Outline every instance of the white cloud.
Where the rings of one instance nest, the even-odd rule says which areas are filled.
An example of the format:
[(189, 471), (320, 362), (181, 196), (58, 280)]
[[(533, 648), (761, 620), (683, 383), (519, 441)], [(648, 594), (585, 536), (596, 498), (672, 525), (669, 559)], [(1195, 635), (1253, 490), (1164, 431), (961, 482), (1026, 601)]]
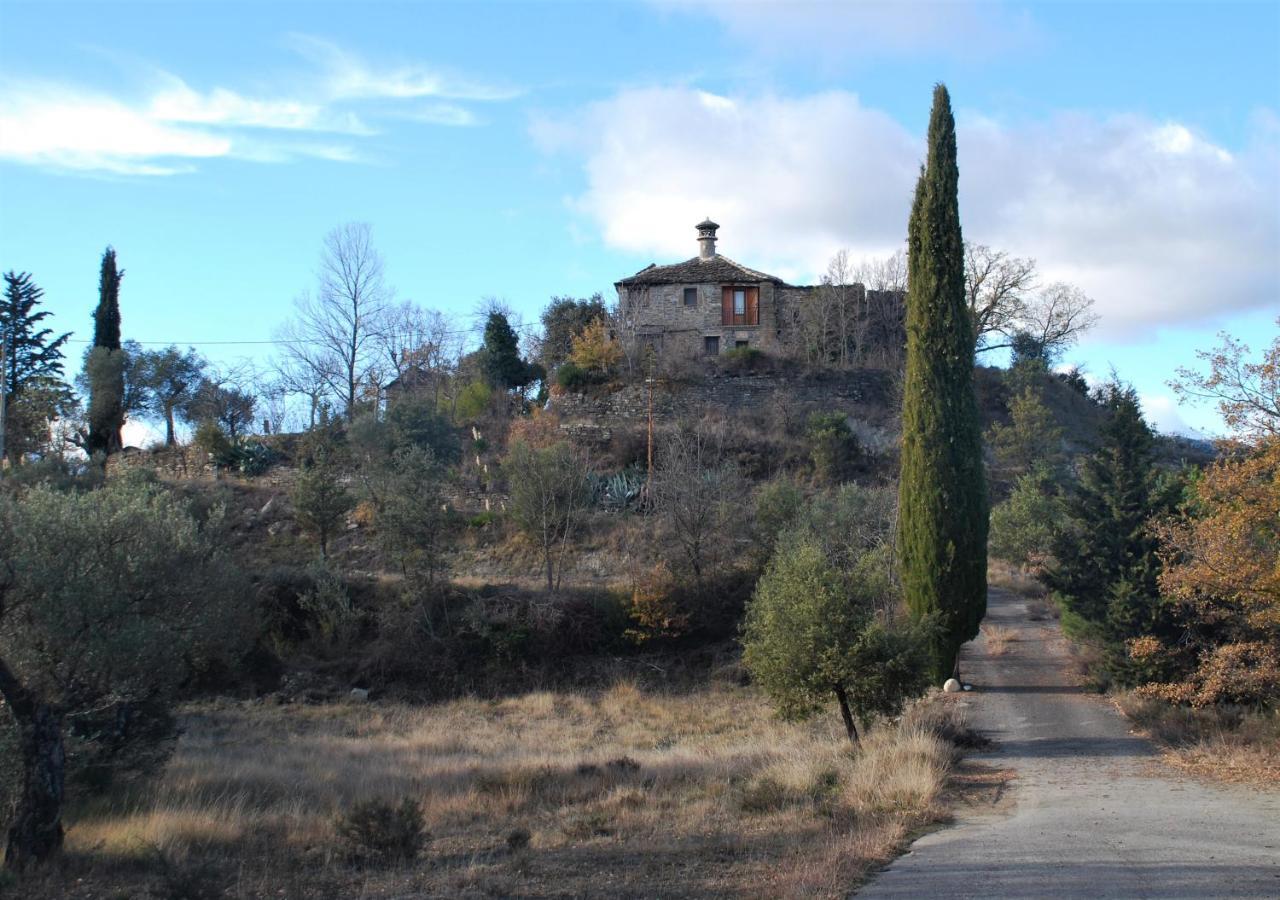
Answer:
[[(1260, 124), (1252, 146), (1233, 154), (1182, 124), (1133, 116), (1104, 119), (1076, 114), (1020, 127), (968, 115), (960, 117), (961, 210), (967, 238), (1038, 259), (1045, 280), (1069, 280), (1097, 299), (1103, 332), (1119, 333), (1156, 324), (1183, 322), (1276, 303), (1280, 290), (1280, 130)], [(814, 278), (837, 248), (848, 247), (855, 257), (883, 255), (903, 245), (913, 187), (923, 155), (923, 138), (847, 91), (801, 96), (718, 97), (687, 88), (628, 89), (568, 120), (536, 120), (531, 131), (545, 149), (581, 157), (587, 188), (571, 202), (616, 247), (672, 261), (694, 255), (693, 224), (708, 214), (723, 225), (721, 249), (729, 256), (789, 278)]]
[(1189, 424), (1180, 412), (1176, 399), (1167, 395), (1159, 394), (1139, 394), (1139, 401), (1145, 418), (1149, 424), (1159, 432), (1203, 439), (1206, 435)]
[[(252, 96), (219, 85), (202, 92), (170, 72), (154, 71), (149, 84), (127, 97), (80, 85), (14, 78), (0, 82), (0, 159), (61, 170), (132, 175), (167, 175), (192, 171), (198, 161), (221, 156), (276, 164), (304, 156), (348, 163), (362, 158), (349, 139), (374, 137), (378, 132), (350, 107), (359, 105), (367, 116), (399, 117), (434, 125), (461, 126), (478, 124), (473, 112), (456, 101), (499, 100), (514, 96), (514, 92), (438, 75), (415, 63), (385, 69), (371, 67), (333, 43), (294, 35), (290, 42), (322, 68), (301, 87), (267, 96)], [(300, 139), (299, 133), (341, 136), (341, 141)], [(403, 109), (405, 101), (442, 97), (442, 101)]]
[(433, 97), (457, 100), (494, 101), (513, 99), (522, 93), (518, 89), (476, 82), (460, 76), (451, 75), (416, 63), (400, 63), (387, 66), (375, 65), (327, 40), (308, 35), (295, 34), (290, 36), (289, 43), (300, 53), (321, 65), (325, 72), (328, 93), (335, 99), (410, 99)]
[(231, 151), (231, 140), (194, 128), (169, 125), (108, 96), (51, 85), (31, 84), (16, 85), (11, 82), (0, 85), (0, 158), (79, 171), (104, 171), (117, 174), (160, 175), (190, 170), (190, 166), (179, 161), (224, 156)]
[(210, 125), (289, 130), (320, 131), (364, 136), (375, 133), (353, 113), (331, 110), (323, 103), (289, 99), (261, 99), (251, 98), (223, 88), (215, 88), (207, 93), (199, 93), (175, 76), (164, 73), (161, 80), (165, 86), (150, 97), (146, 111), (150, 117), (162, 121)]
[(462, 127), (478, 124), (479, 120), (471, 110), (451, 103), (431, 103), (399, 114), (399, 118), (429, 124)]
[(1038, 31), (1025, 12), (1014, 12), (1001, 2), (963, 0), (725, 0), (651, 0), (660, 9), (709, 17), (721, 23), (732, 36), (770, 55), (812, 58), (815, 54), (847, 62), (873, 57), (929, 52), (968, 58), (987, 58), (995, 51), (1032, 44), (1038, 37)]

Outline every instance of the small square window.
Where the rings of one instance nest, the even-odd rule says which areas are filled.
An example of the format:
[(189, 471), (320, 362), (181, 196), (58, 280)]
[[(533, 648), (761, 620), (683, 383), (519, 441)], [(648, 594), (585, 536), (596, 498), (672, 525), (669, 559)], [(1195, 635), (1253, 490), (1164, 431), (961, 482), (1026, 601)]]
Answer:
[(698, 293), (696, 288), (685, 288), (683, 291), (683, 302), (685, 307), (692, 307), (697, 305), (697, 295)]
[(749, 347), (749, 340), (739, 340), (735, 342), (735, 349), (743, 349)]
[(709, 356), (715, 356), (719, 355), (719, 337), (715, 336), (706, 336), (704, 339), (704, 355)]

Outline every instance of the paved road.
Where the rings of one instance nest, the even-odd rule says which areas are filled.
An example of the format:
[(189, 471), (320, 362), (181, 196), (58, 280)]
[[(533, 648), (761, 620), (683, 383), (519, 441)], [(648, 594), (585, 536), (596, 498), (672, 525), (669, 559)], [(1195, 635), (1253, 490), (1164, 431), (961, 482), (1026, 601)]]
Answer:
[(965, 696), (972, 722), (996, 742), (993, 749), (974, 758), (1015, 772), (1010, 809), (964, 816), (953, 826), (927, 835), (858, 893), (859, 898), (1097, 897), (1118, 898), (1280, 898), (1280, 792), (1206, 784), (1165, 767), (1147, 742), (1131, 734), (1127, 721), (1103, 698), (1081, 692), (1068, 672), (1066, 646), (1055, 624), (1030, 622), (1025, 603), (1013, 594), (992, 590), (986, 623), (1010, 628), (1018, 637), (1003, 656), (990, 654), (982, 638), (966, 647), (963, 672), (975, 691)]

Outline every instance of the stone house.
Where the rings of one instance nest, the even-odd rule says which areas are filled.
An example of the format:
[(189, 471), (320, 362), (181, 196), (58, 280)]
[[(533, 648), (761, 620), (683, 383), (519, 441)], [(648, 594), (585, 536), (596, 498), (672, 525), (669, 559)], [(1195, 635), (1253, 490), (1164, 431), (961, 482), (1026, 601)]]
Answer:
[[(679, 358), (712, 357), (736, 348), (751, 347), (773, 355), (796, 353), (805, 305), (813, 302), (820, 287), (791, 285), (779, 277), (750, 268), (716, 252), (718, 224), (707, 219), (697, 225), (698, 255), (685, 261), (665, 266), (652, 265), (617, 283), (619, 336), (635, 348), (650, 347), (663, 356)], [(896, 343), (902, 316), (901, 292), (868, 292), (856, 284), (862, 310), (873, 311), (877, 322), (866, 333), (889, 345)]]

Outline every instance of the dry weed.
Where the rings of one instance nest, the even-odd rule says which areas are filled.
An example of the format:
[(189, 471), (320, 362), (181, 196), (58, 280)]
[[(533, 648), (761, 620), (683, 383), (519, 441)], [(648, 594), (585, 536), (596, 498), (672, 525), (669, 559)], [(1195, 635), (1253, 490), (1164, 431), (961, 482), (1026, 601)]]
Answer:
[(994, 625), (983, 625), (981, 629), (985, 639), (985, 649), (988, 654), (994, 656), (1003, 656), (1010, 650), (1010, 645), (1017, 640), (1013, 630), (1002, 626)]
[(1166, 759), (1177, 767), (1197, 775), (1224, 781), (1248, 783), (1271, 787), (1280, 784), (1280, 710), (1253, 711), (1227, 707), (1190, 708), (1129, 692), (1116, 697), (1120, 709), (1164, 749)]
[[(873, 727), (857, 749), (848, 744), (834, 715), (805, 725), (783, 724), (759, 695), (746, 687), (719, 685), (685, 694), (656, 694), (626, 683), (601, 692), (536, 693), (494, 701), (467, 699), (434, 706), (212, 706), (190, 711), (185, 735), (163, 776), (148, 794), (77, 812), (68, 834), (68, 857), (91, 861), (101, 894), (134, 890), (150, 854), (220, 869), (234, 896), (324, 897), (388, 893), (574, 895), (604, 891), (616, 896), (681, 896), (759, 892), (772, 896), (844, 896), (866, 871), (897, 853), (906, 835), (939, 816), (939, 797), (955, 754), (954, 738), (963, 731), (945, 707), (917, 706), (900, 723)], [(373, 870), (352, 865), (342, 853), (332, 824), (345, 809), (377, 797), (409, 799), (420, 807), (431, 847), (418, 863)]]

